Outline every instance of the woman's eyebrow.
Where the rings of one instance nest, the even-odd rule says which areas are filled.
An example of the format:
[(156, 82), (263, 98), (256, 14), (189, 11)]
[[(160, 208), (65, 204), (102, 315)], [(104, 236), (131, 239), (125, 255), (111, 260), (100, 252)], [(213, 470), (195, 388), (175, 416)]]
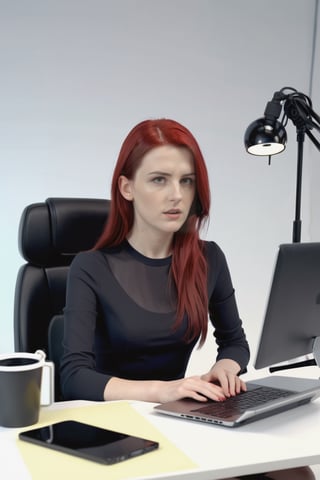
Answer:
[[(148, 175), (156, 175), (167, 176), (171, 176), (172, 174), (167, 172), (159, 171), (151, 171), (153, 172), (149, 172)], [(190, 176), (195, 176), (195, 173), (193, 172), (189, 172), (191, 173), (185, 173), (181, 175), (181, 177)]]
[(157, 175), (166, 176), (170, 176), (171, 174), (166, 172), (160, 171), (151, 171), (153, 172), (149, 172), (148, 175)]

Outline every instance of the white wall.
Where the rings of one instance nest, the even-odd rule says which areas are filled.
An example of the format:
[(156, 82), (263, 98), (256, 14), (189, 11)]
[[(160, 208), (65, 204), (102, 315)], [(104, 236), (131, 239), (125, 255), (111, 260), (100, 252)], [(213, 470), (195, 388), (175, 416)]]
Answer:
[[(274, 159), (270, 168), (266, 161), (246, 154), (243, 145), (243, 134), (249, 123), (262, 115), (266, 104), (276, 90), (289, 85), (308, 94), (315, 0), (268, 0), (267, 5), (261, 0), (8, 0), (0, 0), (0, 154), (2, 170), (0, 195), (1, 223), (1, 325), (0, 352), (13, 349), (12, 323), (14, 288), (17, 271), (23, 261), (17, 250), (17, 234), (20, 215), (25, 205), (53, 196), (108, 197), (111, 174), (122, 140), (134, 124), (146, 118), (164, 116), (174, 118), (189, 127), (198, 139), (208, 163), (212, 189), (212, 217), (207, 237), (216, 240), (226, 252), (236, 289), (240, 312), (254, 353), (263, 315), (275, 254), (279, 243), (291, 241), (295, 191), (296, 147), (294, 127), (288, 126), (289, 143), (286, 151)], [(316, 163), (314, 150), (305, 148), (303, 198), (303, 240), (320, 238), (315, 181), (312, 173)], [(207, 369), (210, 350), (203, 349)], [(319, 81), (319, 41), (316, 74)], [(315, 109), (319, 112), (320, 99), (318, 93)]]

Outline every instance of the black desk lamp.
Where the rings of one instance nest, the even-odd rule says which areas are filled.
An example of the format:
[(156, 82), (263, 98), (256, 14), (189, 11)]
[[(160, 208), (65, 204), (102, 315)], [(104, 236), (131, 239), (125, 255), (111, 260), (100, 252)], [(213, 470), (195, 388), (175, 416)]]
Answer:
[[(285, 149), (287, 138), (285, 127), (290, 118), (296, 127), (298, 147), (297, 164), (296, 198), (295, 215), (293, 226), (293, 242), (300, 242), (301, 238), (301, 220), (300, 216), (301, 204), (301, 191), (303, 156), (303, 146), (306, 133), (320, 152), (320, 143), (310, 131), (314, 129), (320, 132), (320, 117), (313, 111), (311, 99), (306, 95), (290, 87), (285, 87), (274, 93), (272, 100), (267, 103), (263, 117), (251, 123), (245, 132), (244, 141), (246, 149), (250, 154), (261, 156), (269, 156), (269, 166), (271, 162), (271, 156), (280, 153)], [(286, 365), (280, 365), (269, 368), (270, 372), (286, 369), (318, 364), (314, 359), (309, 359), (301, 362), (297, 362)], [(278, 120), (283, 108), (282, 120)], [(318, 341), (317, 348), (319, 350), (319, 343)], [(319, 357), (319, 351), (317, 351)]]
[[(301, 220), (300, 216), (301, 206), (301, 190), (302, 176), (303, 154), (303, 146), (306, 133), (320, 152), (320, 143), (310, 131), (314, 129), (320, 132), (320, 117), (313, 111), (311, 99), (306, 95), (290, 87), (285, 87), (274, 93), (272, 100), (267, 103), (263, 117), (251, 123), (245, 132), (244, 141), (246, 149), (250, 154), (261, 156), (269, 156), (269, 165), (271, 162), (271, 156), (280, 153), (285, 149), (287, 138), (285, 127), (290, 118), (296, 127), (298, 148), (295, 217), (293, 225), (293, 242), (300, 242), (301, 238)], [(282, 120), (278, 120), (282, 110), (283, 109)]]

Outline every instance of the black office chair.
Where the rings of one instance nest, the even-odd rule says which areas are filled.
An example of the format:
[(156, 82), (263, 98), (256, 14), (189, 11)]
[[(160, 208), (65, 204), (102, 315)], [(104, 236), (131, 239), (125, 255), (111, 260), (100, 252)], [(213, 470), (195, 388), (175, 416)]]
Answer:
[(70, 264), (76, 253), (92, 248), (101, 233), (108, 216), (110, 204), (110, 200), (78, 198), (48, 198), (45, 202), (32, 204), (25, 208), (20, 221), (19, 234), (19, 251), (27, 263), (22, 265), (18, 273), (15, 291), (14, 310), (14, 339), (15, 351), (35, 352), (38, 348), (45, 351), (48, 359), (55, 363), (55, 401), (62, 400), (60, 387), (59, 362), (62, 354), (63, 324), (63, 309), (65, 304), (66, 282)]

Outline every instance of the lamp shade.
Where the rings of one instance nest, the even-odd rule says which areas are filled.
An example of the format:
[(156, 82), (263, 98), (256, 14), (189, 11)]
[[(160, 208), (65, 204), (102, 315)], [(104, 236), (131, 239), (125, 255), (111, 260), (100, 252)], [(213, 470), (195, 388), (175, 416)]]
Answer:
[(265, 116), (251, 123), (248, 127), (245, 133), (244, 140), (246, 150), (251, 154), (261, 156), (270, 156), (281, 152), (285, 149), (287, 138), (286, 131), (282, 124), (278, 121), (275, 121), (272, 125), (266, 121)]

